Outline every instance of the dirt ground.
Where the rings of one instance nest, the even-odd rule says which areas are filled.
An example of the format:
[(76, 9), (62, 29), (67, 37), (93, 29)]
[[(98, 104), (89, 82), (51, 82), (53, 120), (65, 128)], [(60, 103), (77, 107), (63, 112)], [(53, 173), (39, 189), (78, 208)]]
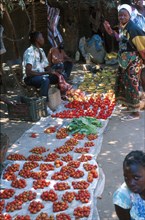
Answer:
[[(120, 114), (116, 114), (111, 118), (104, 134), (104, 138), (101, 152), (98, 158), (98, 162), (103, 169), (106, 178), (106, 182), (104, 191), (102, 197), (102, 199), (98, 200), (98, 208), (100, 216), (100, 220), (117, 220), (112, 202), (112, 194), (123, 181), (122, 168), (122, 163), (125, 156), (128, 153), (132, 150), (138, 149), (141, 150), (145, 150), (145, 112), (141, 112), (141, 117), (140, 119), (127, 122), (121, 122), (120, 118)], [(6, 106), (7, 105), (1, 104), (1, 109), (0, 113), (1, 117), (1, 131), (8, 135), (10, 140), (10, 144), (14, 143), (21, 135), (33, 125), (31, 122), (13, 121), (8, 120)]]

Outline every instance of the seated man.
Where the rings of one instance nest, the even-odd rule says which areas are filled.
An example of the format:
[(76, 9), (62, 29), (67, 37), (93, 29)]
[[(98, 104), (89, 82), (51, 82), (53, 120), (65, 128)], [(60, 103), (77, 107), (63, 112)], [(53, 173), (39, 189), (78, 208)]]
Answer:
[(59, 43), (58, 47), (54, 48), (51, 48), (48, 54), (48, 58), (49, 64), (52, 68), (53, 69), (55, 70), (60, 69), (62, 70), (62, 73), (65, 79), (68, 79), (70, 75), (73, 65), (72, 60), (71, 58), (67, 56), (64, 50), (64, 45), (63, 43)]
[(44, 44), (44, 39), (41, 33), (39, 32), (32, 32), (30, 35), (30, 40), (31, 46), (25, 51), (23, 59), (23, 65), (25, 69), (25, 74), (24, 81), (27, 85), (31, 85), (37, 88), (40, 88), (40, 95), (43, 96), (48, 96), (48, 92), (49, 86), (50, 84), (54, 84), (58, 83), (58, 77), (52, 73), (51, 69), (50, 69), (48, 61), (46, 56), (42, 48), (41, 48)]

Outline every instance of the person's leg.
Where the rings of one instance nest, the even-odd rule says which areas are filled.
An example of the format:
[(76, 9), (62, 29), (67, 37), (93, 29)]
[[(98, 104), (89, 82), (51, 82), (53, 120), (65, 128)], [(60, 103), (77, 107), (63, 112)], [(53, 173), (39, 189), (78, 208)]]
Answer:
[(139, 117), (140, 113), (139, 112), (140, 103), (139, 102), (139, 82), (138, 75), (135, 71), (135, 65), (137, 64), (133, 63), (127, 70), (125, 74), (125, 85), (126, 95), (125, 93), (127, 101), (127, 102), (130, 109), (130, 116), (135, 117)]
[(126, 104), (125, 91), (125, 86), (124, 79), (125, 81), (124, 76), (124, 70), (120, 67), (119, 67), (116, 73), (115, 86), (114, 91), (115, 89), (115, 97), (117, 102), (120, 102)]
[(46, 96), (46, 97), (48, 96), (48, 92), (49, 84), (50, 84), (49, 77), (47, 76), (35, 76), (33, 77), (32, 77), (30, 81), (30, 85), (31, 85), (37, 88), (40, 88), (40, 95), (42, 96)]
[(66, 75), (66, 76), (68, 79), (70, 75), (73, 67), (73, 63), (68, 61), (65, 61), (64, 64), (64, 68)]
[(57, 84), (58, 82), (58, 77), (54, 74), (50, 74), (49, 77), (50, 84)]
[(145, 92), (145, 68), (143, 70), (142, 68), (141, 76), (140, 74), (141, 85), (144, 92)]
[(62, 70), (64, 70), (64, 66), (63, 63), (57, 63), (59, 64), (55, 64), (51, 67), (52, 69), (57, 71), (58, 70), (64, 71)]

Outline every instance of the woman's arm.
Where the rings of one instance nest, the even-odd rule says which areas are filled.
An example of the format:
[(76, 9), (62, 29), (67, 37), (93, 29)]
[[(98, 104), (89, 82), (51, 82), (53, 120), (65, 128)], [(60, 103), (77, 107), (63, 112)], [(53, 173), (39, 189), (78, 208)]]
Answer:
[(115, 210), (117, 215), (119, 219), (120, 220), (130, 220), (131, 219), (130, 214), (130, 210), (128, 209), (124, 209), (117, 205), (115, 205)]
[(48, 51), (48, 56), (47, 56), (49, 64), (49, 66), (52, 66), (52, 49), (50, 49), (49, 53)]
[(111, 27), (108, 21), (105, 21), (104, 24), (103, 24), (106, 31), (109, 35), (115, 37), (118, 42), (119, 39), (119, 34), (111, 28)]

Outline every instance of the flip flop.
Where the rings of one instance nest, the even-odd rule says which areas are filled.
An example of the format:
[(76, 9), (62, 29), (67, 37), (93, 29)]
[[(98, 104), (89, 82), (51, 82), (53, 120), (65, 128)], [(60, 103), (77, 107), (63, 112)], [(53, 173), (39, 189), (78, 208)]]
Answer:
[(134, 120), (139, 119), (139, 115), (138, 117), (134, 117), (130, 115), (128, 115), (123, 117), (122, 116), (121, 121), (130, 121)]
[(129, 112), (127, 113), (131, 112), (129, 109), (125, 108), (123, 109), (121, 109), (120, 112)]

